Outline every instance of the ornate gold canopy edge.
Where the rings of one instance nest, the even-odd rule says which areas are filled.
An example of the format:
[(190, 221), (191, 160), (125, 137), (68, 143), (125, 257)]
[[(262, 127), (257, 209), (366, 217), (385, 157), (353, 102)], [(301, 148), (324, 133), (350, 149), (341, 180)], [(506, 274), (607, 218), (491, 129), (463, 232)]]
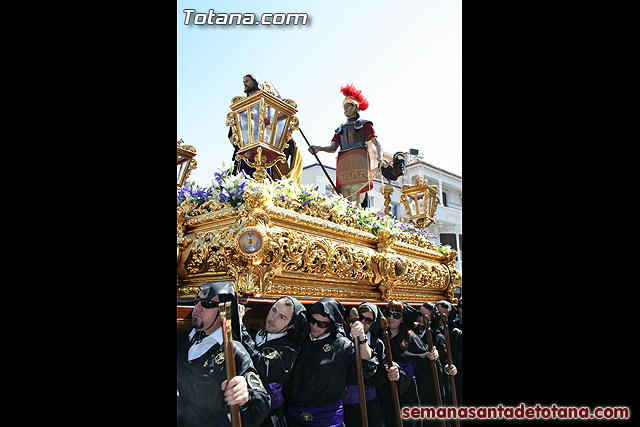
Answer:
[(422, 302), (446, 299), (455, 303), (454, 288), (461, 283), (461, 273), (455, 269), (455, 250), (445, 254), (410, 243), (400, 233), (378, 229), (378, 236), (353, 226), (337, 223), (280, 206), (266, 204), (264, 196), (260, 192), (244, 194), (245, 203), (236, 209), (216, 202), (205, 208), (192, 209), (187, 203), (178, 207), (178, 266), (177, 297), (182, 298), (195, 296), (200, 285), (215, 280), (230, 280), (239, 296), (270, 299), (290, 295), (307, 300), (315, 300), (328, 296), (344, 301), (360, 302), (365, 301), (377, 302), (399, 299), (409, 302)]

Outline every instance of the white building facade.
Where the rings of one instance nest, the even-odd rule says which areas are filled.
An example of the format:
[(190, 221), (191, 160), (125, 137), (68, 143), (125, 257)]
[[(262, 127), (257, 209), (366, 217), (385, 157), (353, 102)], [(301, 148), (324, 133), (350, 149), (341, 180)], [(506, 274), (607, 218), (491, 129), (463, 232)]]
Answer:
[[(391, 198), (391, 215), (400, 220), (409, 221), (409, 216), (400, 200), (402, 186), (406, 184), (414, 184), (417, 176), (420, 175), (428, 181), (429, 185), (434, 185), (438, 187), (440, 202), (437, 208), (435, 218), (435, 224), (430, 225), (426, 230), (438, 238), (443, 245), (449, 245), (458, 252), (456, 263), (456, 268), (462, 272), (462, 177), (426, 162), (418, 158), (413, 157), (406, 164), (405, 174), (396, 181), (391, 183), (394, 188)], [(329, 193), (333, 192), (331, 186), (318, 162), (304, 167), (301, 177), (301, 184), (311, 184), (318, 187), (319, 191)], [(369, 206), (376, 208), (380, 211), (384, 211), (384, 197), (381, 191), (382, 185), (386, 184), (386, 179), (382, 182), (379, 176), (374, 176), (374, 189), (368, 192), (369, 200)], [(334, 183), (336, 172), (335, 168), (324, 166)], [(455, 289), (455, 297), (461, 298), (461, 285)], [(391, 154), (385, 153), (383, 157), (391, 162)]]

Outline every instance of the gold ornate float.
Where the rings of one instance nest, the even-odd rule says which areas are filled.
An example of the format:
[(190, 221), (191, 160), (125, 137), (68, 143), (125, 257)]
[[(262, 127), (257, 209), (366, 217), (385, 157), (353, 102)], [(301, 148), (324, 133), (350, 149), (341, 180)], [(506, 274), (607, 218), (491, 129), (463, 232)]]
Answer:
[(301, 204), (295, 199), (267, 205), (263, 192), (245, 192), (244, 204), (235, 209), (211, 200), (206, 208), (194, 209), (192, 204), (184, 202), (178, 209), (178, 297), (192, 297), (203, 283), (216, 280), (231, 280), (240, 296), (260, 298), (275, 298), (285, 295), (292, 295), (302, 299), (313, 300), (328, 296), (347, 301), (384, 301), (395, 298), (411, 302), (419, 302), (447, 299), (454, 302), (454, 288), (461, 282), (461, 273), (454, 268), (456, 251), (441, 253), (434, 244), (431, 248), (412, 242), (406, 233), (383, 229), (377, 231), (377, 236), (357, 226), (351, 216), (342, 217), (339, 224), (325, 218), (332, 216), (325, 206), (325, 212), (295, 211)]
[[(336, 298), (343, 302), (382, 301), (398, 299), (413, 303), (446, 299), (455, 303), (454, 288), (461, 283), (461, 273), (455, 269), (456, 251), (443, 250), (428, 239), (390, 227), (373, 229), (359, 222), (351, 215), (338, 215), (337, 208), (329, 203), (302, 203), (298, 198), (270, 197), (263, 191), (244, 191), (241, 204), (234, 207), (215, 198), (199, 204), (186, 200), (177, 207), (178, 278), (177, 283), (177, 298), (189, 298), (196, 294), (200, 285), (215, 280), (230, 280), (241, 297), (268, 299), (291, 295), (303, 300), (313, 301), (326, 296)], [(255, 128), (264, 139), (271, 134), (270, 145), (275, 160), (286, 142), (279, 137), (284, 134), (289, 138), (297, 123), (295, 104), (290, 100), (282, 102), (263, 90), (249, 98), (237, 97), (233, 100), (227, 124), (232, 126), (234, 141), (248, 153), (250, 148), (265, 147), (255, 140), (251, 126), (240, 123), (240, 114), (247, 112), (241, 119), (250, 122), (252, 108), (259, 113)], [(270, 118), (274, 123), (279, 113), (284, 124), (276, 135), (265, 130), (265, 116), (269, 105), (273, 106)], [(431, 210), (427, 208), (426, 213), (430, 220), (435, 214), (436, 203)], [(246, 142), (240, 135), (244, 132), (248, 136)], [(425, 186), (425, 182), (418, 182), (415, 187)]]

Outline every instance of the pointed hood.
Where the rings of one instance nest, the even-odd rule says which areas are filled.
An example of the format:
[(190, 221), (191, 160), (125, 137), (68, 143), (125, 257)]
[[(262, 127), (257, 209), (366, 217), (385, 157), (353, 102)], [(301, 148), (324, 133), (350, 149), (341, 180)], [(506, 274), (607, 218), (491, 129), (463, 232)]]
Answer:
[(241, 333), (238, 309), (237, 297), (233, 285), (227, 281), (217, 281), (211, 282), (205, 284), (200, 287), (200, 291), (202, 291), (205, 297), (204, 299), (211, 299), (218, 294), (220, 302), (224, 302), (231, 301), (232, 325), (232, 333), (235, 340), (241, 341)]
[(308, 335), (309, 331), (309, 326), (307, 322), (306, 312), (306, 308), (294, 297), (290, 296), (286, 296), (278, 299), (286, 298), (292, 301), (294, 306), (294, 313), (290, 322), (293, 327), (288, 330), (288, 336), (292, 338), (296, 343), (300, 344), (304, 338)]
[(380, 338), (382, 337), (381, 322), (382, 317), (383, 319), (383, 314), (381, 309), (376, 305), (372, 303), (368, 302), (363, 302), (358, 307), (359, 314), (361, 307), (366, 307), (373, 313), (374, 317), (374, 323), (370, 326), (369, 331), (374, 336)]
[(332, 298), (324, 297), (317, 301), (308, 311), (307, 316), (311, 316), (313, 314), (319, 314), (328, 318), (333, 322), (328, 329), (329, 332), (337, 331), (345, 335), (343, 325), (345, 309), (340, 302)]

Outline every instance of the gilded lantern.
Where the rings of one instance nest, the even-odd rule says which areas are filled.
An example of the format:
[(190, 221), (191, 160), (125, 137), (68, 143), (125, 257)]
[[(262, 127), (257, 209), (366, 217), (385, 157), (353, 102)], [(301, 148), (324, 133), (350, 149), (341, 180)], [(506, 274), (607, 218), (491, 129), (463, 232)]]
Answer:
[(232, 111), (227, 115), (226, 125), (231, 127), (232, 133), (231, 142), (239, 148), (235, 160), (243, 159), (249, 166), (256, 168), (254, 176), (256, 180), (262, 181), (266, 176), (265, 168), (271, 167), (278, 162), (285, 162), (285, 155), (283, 151), (287, 148), (292, 132), (298, 128), (297, 107), (295, 101), (280, 98), (265, 81), (259, 91), (248, 97), (237, 96), (232, 99), (230, 107)]
[(434, 217), (438, 205), (440, 201), (438, 194), (438, 187), (428, 185), (428, 181), (421, 176), (417, 176), (416, 181), (414, 185), (404, 185), (401, 190), (401, 200), (411, 220), (419, 226), (424, 228), (428, 227), (431, 223), (435, 223)]

